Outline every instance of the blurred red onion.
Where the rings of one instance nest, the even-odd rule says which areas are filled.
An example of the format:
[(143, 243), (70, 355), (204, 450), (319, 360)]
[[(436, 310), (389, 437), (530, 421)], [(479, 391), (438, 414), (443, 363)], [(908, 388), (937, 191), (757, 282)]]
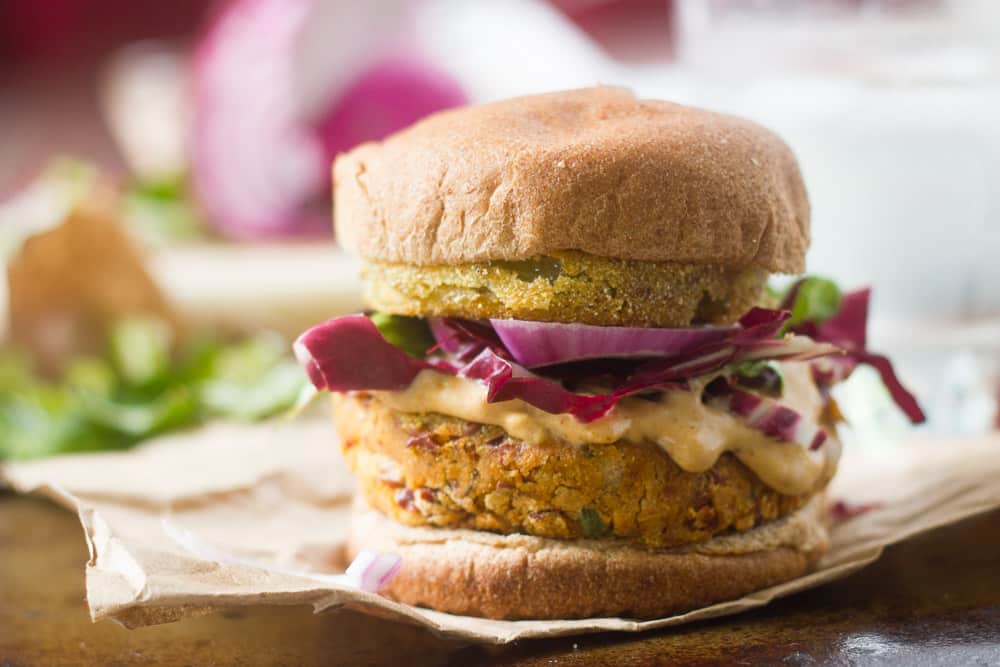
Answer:
[(327, 163), (337, 154), (365, 141), (381, 138), (437, 110), (460, 105), (466, 102), (466, 97), (455, 81), (446, 75), (414, 57), (396, 55), (385, 58), (354, 81), (315, 125), (324, 146)]
[[(400, 53), (397, 45), (387, 44), (388, 34), (373, 35), (364, 58), (357, 57), (357, 35), (338, 41), (338, 36), (349, 34), (354, 25), (336, 25), (336, 12), (313, 10), (321, 5), (311, 0), (234, 0), (222, 7), (197, 47), (193, 67), (192, 181), (211, 224), (225, 236), (248, 239), (319, 233), (329, 229), (329, 201), (330, 163), (336, 154), (366, 140), (379, 139), (437, 110), (462, 104), (466, 98), (456, 83), (414, 53)], [(328, 71), (323, 80), (336, 89), (323, 92), (326, 103), (308, 116), (302, 112), (311, 102), (301, 99), (303, 87), (296, 77), (311, 69)], [(306, 25), (315, 36), (319, 19), (325, 23), (318, 28), (330, 32), (325, 52), (300, 45)], [(303, 57), (330, 59), (317, 68), (298, 60)], [(331, 73), (327, 63), (341, 63), (350, 70)], [(384, 12), (393, 3), (359, 5)]]

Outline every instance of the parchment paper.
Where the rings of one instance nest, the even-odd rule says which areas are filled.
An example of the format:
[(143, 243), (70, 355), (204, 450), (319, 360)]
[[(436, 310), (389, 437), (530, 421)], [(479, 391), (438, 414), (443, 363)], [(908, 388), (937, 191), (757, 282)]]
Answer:
[[(633, 632), (730, 614), (764, 605), (773, 599), (842, 577), (876, 560), (886, 545), (1000, 506), (1000, 436), (916, 443), (888, 461), (873, 462), (847, 456), (830, 495), (853, 504), (878, 503), (878, 508), (833, 525), (831, 550), (814, 573), (745, 597), (667, 618), (641, 622), (619, 618), (554, 621), (497, 621), (446, 614), (396, 603), (341, 582), (308, 574), (342, 572), (341, 549), (353, 485), (336, 452), (335, 437), (327, 421), (247, 426), (220, 424), (160, 439), (130, 452), (83, 455), (3, 466), (0, 473), (17, 491), (43, 493), (78, 512), (91, 555), (86, 570), (88, 602), (93, 620), (112, 618), (131, 628), (235, 606), (263, 604), (311, 604), (317, 612), (339, 605), (428, 627), (445, 635), (471, 641), (506, 643), (517, 639), (611, 630)], [(177, 533), (193, 536), (212, 550), (227, 556), (213, 559), (177, 539)]]

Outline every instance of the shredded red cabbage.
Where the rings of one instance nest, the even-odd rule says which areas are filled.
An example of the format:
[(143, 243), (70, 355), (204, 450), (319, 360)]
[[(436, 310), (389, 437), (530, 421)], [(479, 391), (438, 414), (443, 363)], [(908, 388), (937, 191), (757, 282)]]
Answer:
[[(858, 364), (868, 364), (878, 372), (894, 401), (913, 423), (923, 423), (926, 418), (916, 399), (902, 384), (896, 375), (888, 357), (867, 350), (867, 320), (870, 298), (870, 289), (866, 288), (843, 295), (840, 307), (834, 316), (820, 323), (804, 322), (790, 328), (793, 333), (806, 336), (818, 342), (828, 342), (844, 350), (844, 356), (823, 358), (813, 364), (813, 374), (818, 383), (827, 388), (833, 384), (848, 377)], [(794, 299), (795, 289), (794, 285), (786, 300), (785, 307), (790, 299)]]
[[(593, 335), (593, 327), (504, 320), (491, 323), (453, 318), (432, 319), (428, 322), (437, 343), (425, 360), (414, 357), (388, 342), (366, 315), (350, 315), (330, 320), (305, 332), (295, 343), (296, 353), (316, 388), (334, 391), (402, 390), (409, 386), (420, 371), (431, 370), (480, 381), (485, 385), (489, 403), (518, 399), (551, 414), (569, 414), (586, 423), (601, 418), (623, 397), (650, 392), (686, 388), (688, 379), (715, 372), (730, 364), (759, 360), (813, 360), (813, 375), (823, 389), (848, 376), (860, 362), (874, 366), (880, 373), (897, 403), (916, 422), (924, 418), (914, 398), (900, 385), (887, 358), (865, 350), (868, 290), (844, 295), (839, 311), (827, 321), (798, 323), (785, 336), (777, 337), (789, 318), (789, 311), (753, 308), (734, 326), (683, 330), (698, 333), (696, 344), (691, 336), (671, 337), (659, 330), (638, 338), (633, 329), (611, 327), (595, 345), (581, 339)], [(825, 431), (787, 407), (726, 383), (725, 392), (716, 389), (711, 398), (769, 436), (818, 448), (826, 438)], [(528, 344), (532, 335), (543, 337), (545, 350), (534, 356)], [(577, 386), (610, 388), (597, 394), (573, 390)], [(593, 358), (597, 347), (611, 352), (607, 357)], [(635, 354), (628, 353), (628, 340), (639, 346)]]
[(293, 346), (297, 359), (306, 370), (316, 389), (338, 392), (365, 390), (402, 390), (408, 387), (421, 370), (435, 368), (430, 364), (409, 355), (386, 340), (367, 316), (359, 313), (332, 319), (310, 328), (297, 339)]
[(334, 391), (401, 390), (409, 386), (420, 371), (429, 369), (478, 380), (486, 386), (489, 403), (518, 399), (552, 414), (570, 414), (584, 423), (601, 418), (623, 397), (646, 392), (686, 388), (686, 379), (714, 371), (732, 362), (763, 357), (774, 359), (808, 359), (837, 352), (835, 347), (795, 337), (773, 338), (789, 316), (784, 312), (753, 308), (736, 327), (725, 327), (725, 334), (687, 354), (628, 364), (601, 378), (610, 379), (611, 389), (600, 393), (581, 393), (566, 388), (563, 383), (572, 373), (572, 369), (548, 369), (543, 377), (518, 364), (488, 324), (458, 319), (439, 319), (430, 323), (440, 349), (446, 353), (423, 359), (415, 358), (388, 342), (365, 315), (350, 315), (330, 320), (305, 332), (295, 343), (296, 353), (316, 388)]

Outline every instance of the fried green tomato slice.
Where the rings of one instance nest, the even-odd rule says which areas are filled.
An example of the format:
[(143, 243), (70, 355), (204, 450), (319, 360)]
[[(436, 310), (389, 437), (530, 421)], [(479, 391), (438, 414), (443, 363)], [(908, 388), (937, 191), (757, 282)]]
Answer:
[(396, 412), (371, 396), (334, 395), (333, 406), (342, 449), (368, 504), (402, 524), (526, 534), (550, 538), (617, 538), (656, 549), (704, 541), (723, 533), (748, 530), (763, 522), (782, 517), (803, 506), (818, 488), (800, 496), (783, 495), (763, 484), (747, 467), (727, 453), (708, 472), (692, 473), (680, 469), (665, 452), (654, 444), (620, 441), (609, 444), (574, 446), (559, 441), (535, 445), (513, 438), (498, 426), (477, 424), (434, 413), (417, 414)]
[(678, 327), (694, 323), (732, 323), (760, 300), (769, 273), (759, 268), (732, 269), (718, 266), (612, 259), (576, 252), (567, 252), (523, 261), (501, 261), (453, 266), (427, 266), (366, 262), (361, 268), (366, 300), (375, 309), (401, 315), (523, 319), (541, 321), (566, 321), (598, 325)]

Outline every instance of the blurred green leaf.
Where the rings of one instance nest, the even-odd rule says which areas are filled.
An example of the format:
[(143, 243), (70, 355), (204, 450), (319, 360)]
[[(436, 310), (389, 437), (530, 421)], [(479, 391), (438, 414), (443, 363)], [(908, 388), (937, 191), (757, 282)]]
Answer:
[(204, 333), (200, 333), (189, 339), (176, 356), (177, 364), (174, 370), (174, 376), (178, 381), (186, 383), (196, 383), (210, 378), (215, 371), (216, 360), (224, 345), (217, 337)]
[(280, 335), (264, 332), (233, 343), (224, 343), (210, 334), (188, 340), (172, 355), (169, 330), (163, 322), (150, 319), (129, 319), (114, 325), (108, 346), (108, 358), (82, 357), (73, 361), (59, 382), (47, 382), (34, 375), (26, 357), (9, 350), (0, 351), (0, 458), (31, 458), (66, 453), (126, 447), (159, 433), (192, 425), (212, 416), (255, 421), (285, 412), (305, 395), (310, 385), (303, 370), (291, 359), (289, 344)]
[(237, 382), (251, 383), (256, 381), (279, 362), (288, 358), (290, 348), (288, 342), (279, 334), (272, 332), (261, 332), (243, 341), (220, 348), (214, 360), (212, 368), (212, 377)]
[(123, 216), (131, 230), (148, 245), (160, 247), (181, 241), (188, 241), (201, 238), (205, 235), (203, 222), (200, 214), (194, 206), (187, 198), (175, 193), (168, 187), (158, 188), (135, 188), (125, 193), (122, 202)]
[(65, 374), (65, 381), (67, 386), (79, 391), (83, 391), (103, 396), (110, 396), (115, 390), (118, 384), (114, 370), (108, 362), (96, 357), (80, 357), (72, 362)]
[(244, 382), (229, 378), (222, 378), (206, 382), (202, 387), (201, 400), (208, 414), (246, 420), (255, 420), (272, 416), (294, 405), (304, 386), (308, 384), (307, 377), (302, 369), (296, 362), (285, 361), (274, 366), (262, 374), (252, 382)]
[(92, 423), (132, 439), (141, 439), (168, 430), (193, 424), (198, 418), (198, 404), (196, 396), (187, 386), (176, 386), (170, 388), (151, 400), (133, 403), (110, 398), (86, 395), (82, 397), (82, 406), (86, 416)]
[(56, 454), (105, 449), (122, 444), (121, 440), (103, 432), (83, 416), (76, 401), (71, 393), (55, 387), (36, 385), (29, 390), (0, 403), (0, 458), (26, 459)]
[(11, 349), (1, 349), (0, 354), (0, 396), (4, 396), (8, 392), (12, 392), (23, 389), (35, 383), (34, 375), (27, 356)]
[(201, 386), (201, 400), (208, 414), (247, 420), (261, 419), (278, 413), (294, 404), (306, 381), (306, 376), (298, 365), (289, 359), (289, 343), (281, 336), (272, 332), (261, 332), (244, 341), (219, 348), (214, 357), (210, 376)]
[(841, 295), (840, 290), (832, 280), (815, 276), (809, 276), (800, 281), (794, 302), (791, 309), (791, 317), (787, 326), (795, 326), (804, 322), (814, 322), (821, 323), (836, 314), (840, 307)]
[(167, 323), (153, 318), (130, 318), (118, 322), (112, 329), (110, 337), (110, 348), (111, 360), (126, 385), (134, 387), (147, 387), (164, 379), (168, 373), (170, 365), (170, 355), (171, 333)]
[(147, 199), (162, 201), (177, 201), (186, 198), (187, 186), (186, 180), (183, 174), (177, 174), (170, 177), (151, 180), (144, 179), (136, 182), (130, 187), (129, 192)]

